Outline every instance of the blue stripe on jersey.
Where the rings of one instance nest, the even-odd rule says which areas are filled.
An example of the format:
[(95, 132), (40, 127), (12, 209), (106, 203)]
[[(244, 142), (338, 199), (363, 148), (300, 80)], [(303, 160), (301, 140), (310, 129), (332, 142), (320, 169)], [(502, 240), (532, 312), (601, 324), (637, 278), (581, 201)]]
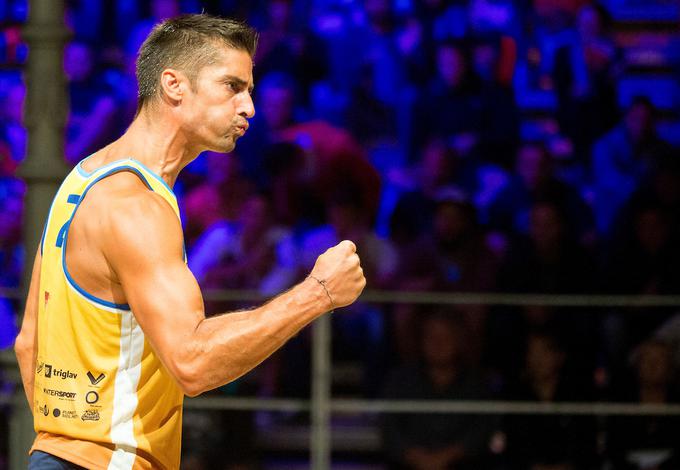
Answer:
[(78, 208), (84, 199), (88, 191), (99, 181), (114, 174), (124, 171), (129, 171), (137, 175), (152, 192), (153, 189), (146, 178), (139, 169), (129, 165), (123, 165), (115, 167), (101, 175), (88, 185), (79, 199), (68, 221), (65, 226), (65, 231), (63, 235), (62, 262), (62, 269), (68, 281), (77, 291), (90, 300), (106, 307), (129, 311), (131, 307), (127, 304), (119, 304), (99, 298), (91, 294), (77, 284), (68, 271), (65, 258), (66, 254), (68, 234), (68, 230)]

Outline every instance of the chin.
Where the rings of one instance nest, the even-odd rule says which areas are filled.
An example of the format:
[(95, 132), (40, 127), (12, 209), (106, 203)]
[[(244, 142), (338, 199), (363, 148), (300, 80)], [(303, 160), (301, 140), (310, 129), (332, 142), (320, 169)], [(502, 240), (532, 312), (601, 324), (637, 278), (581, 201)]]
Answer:
[(230, 141), (224, 141), (217, 144), (216, 144), (212, 150), (213, 151), (220, 153), (229, 153), (233, 151), (236, 146), (236, 142), (237, 141), (234, 140)]

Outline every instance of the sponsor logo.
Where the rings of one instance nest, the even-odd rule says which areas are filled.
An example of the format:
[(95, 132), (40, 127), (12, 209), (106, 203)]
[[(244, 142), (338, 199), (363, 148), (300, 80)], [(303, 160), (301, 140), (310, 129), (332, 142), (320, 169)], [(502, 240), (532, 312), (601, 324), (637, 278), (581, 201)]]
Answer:
[(39, 406), (39, 410), (44, 416), (48, 416), (49, 414), (49, 408), (46, 403), (44, 406)]
[(39, 374), (41, 373), (44, 367), (44, 363), (42, 362), (38, 362), (36, 370), (36, 373)]
[(67, 379), (77, 379), (77, 374), (72, 372), (69, 370), (65, 370), (53, 368), (53, 366), (49, 364), (45, 364), (45, 377), (50, 378), (53, 376), (61, 378), (62, 380)]
[(79, 414), (75, 411), (71, 410), (61, 410), (61, 418), (68, 419), (77, 419)]
[(75, 379), (77, 378), (77, 374), (72, 372), (68, 370), (57, 369), (53, 369), (52, 374), (54, 376), (60, 377), (62, 380), (67, 379)]
[(97, 392), (93, 391), (89, 391), (86, 395), (85, 399), (88, 404), (94, 404), (98, 402), (99, 400), (99, 396)]
[(87, 410), (83, 413), (81, 417), (82, 421), (97, 421), (100, 419), (99, 410), (95, 410), (91, 409), (93, 410)]
[(63, 392), (65, 391), (51, 389), (43, 388), (43, 392), (48, 395), (71, 400), (75, 399), (77, 393), (73, 392)]
[(88, 378), (93, 386), (98, 384), (106, 377), (104, 373), (101, 373), (95, 378), (93, 374), (89, 371), (87, 373)]
[(53, 415), (56, 419), (57, 418), (61, 415), (61, 413), (60, 409), (56, 408), (53, 411)]

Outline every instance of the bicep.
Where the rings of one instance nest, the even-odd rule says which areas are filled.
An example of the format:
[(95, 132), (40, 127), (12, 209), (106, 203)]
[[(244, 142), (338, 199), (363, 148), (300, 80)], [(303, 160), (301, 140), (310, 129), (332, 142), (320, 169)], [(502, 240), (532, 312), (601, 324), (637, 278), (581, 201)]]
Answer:
[(117, 277), (131, 310), (150, 344), (171, 374), (177, 378), (177, 355), (181, 345), (191, 337), (204, 317), (203, 300), (195, 278), (184, 262), (181, 227), (177, 218), (169, 207), (147, 199), (147, 204), (139, 202), (130, 205), (111, 226), (116, 227), (110, 234), (104, 244), (106, 257)]
[(187, 342), (204, 316), (203, 303), (199, 287), (192, 273), (181, 259), (167, 259), (162, 261), (144, 260), (137, 264), (137, 269), (131, 269), (126, 273), (120, 273), (123, 289), (130, 308), (148, 340), (165, 365), (172, 371), (174, 360), (173, 356), (179, 346)]

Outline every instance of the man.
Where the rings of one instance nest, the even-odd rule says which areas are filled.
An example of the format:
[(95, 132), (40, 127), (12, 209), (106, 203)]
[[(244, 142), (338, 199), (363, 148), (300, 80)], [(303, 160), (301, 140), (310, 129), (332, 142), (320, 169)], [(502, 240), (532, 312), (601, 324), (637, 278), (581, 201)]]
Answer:
[(181, 169), (203, 151), (230, 152), (248, 127), (248, 119), (254, 116), (252, 62), (258, 35), (244, 24), (205, 15), (190, 15), (168, 20), (154, 28), (140, 50), (137, 65), (139, 101), (137, 116), (122, 137), (79, 163), (65, 181), (55, 197), (36, 258), (22, 329), (15, 347), (28, 400), (34, 412), (36, 436), (29, 468), (62, 468), (133, 469), (179, 468), (182, 395), (194, 396), (227, 383), (251, 370), (310, 322), (327, 311), (353, 303), (366, 284), (353, 242), (345, 241), (321, 254), (307, 279), (260, 308), (205, 319), (200, 290), (185, 261), (177, 203), (171, 189)]

